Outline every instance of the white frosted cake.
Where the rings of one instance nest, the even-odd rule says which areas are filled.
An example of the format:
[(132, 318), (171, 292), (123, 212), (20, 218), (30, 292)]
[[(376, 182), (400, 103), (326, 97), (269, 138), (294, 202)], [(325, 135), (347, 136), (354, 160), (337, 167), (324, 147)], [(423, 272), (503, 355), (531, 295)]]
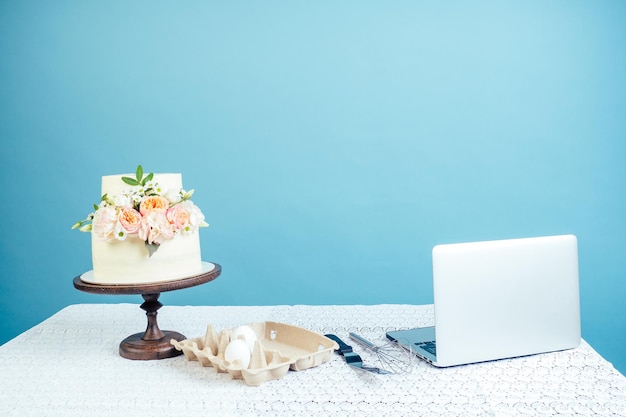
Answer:
[(74, 226), (84, 231), (91, 231), (93, 270), (81, 276), (82, 281), (98, 284), (143, 284), (175, 280), (201, 273), (203, 269), (198, 228), (206, 225), (201, 210), (189, 200), (194, 191), (186, 192), (182, 189), (182, 174), (150, 174), (144, 178), (142, 170), (139, 166), (136, 175), (130, 174), (106, 176), (102, 177), (102, 199), (96, 211)]

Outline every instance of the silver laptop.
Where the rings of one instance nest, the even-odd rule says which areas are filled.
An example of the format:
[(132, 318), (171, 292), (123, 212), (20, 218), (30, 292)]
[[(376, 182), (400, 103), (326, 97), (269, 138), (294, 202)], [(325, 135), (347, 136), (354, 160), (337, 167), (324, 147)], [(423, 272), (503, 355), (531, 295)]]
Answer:
[(579, 345), (581, 338), (577, 239), (574, 235), (556, 236), (438, 245), (432, 250), (435, 321), (436, 326), (387, 332), (387, 337), (398, 342), (435, 366), (443, 367), (501, 359), (575, 348)]

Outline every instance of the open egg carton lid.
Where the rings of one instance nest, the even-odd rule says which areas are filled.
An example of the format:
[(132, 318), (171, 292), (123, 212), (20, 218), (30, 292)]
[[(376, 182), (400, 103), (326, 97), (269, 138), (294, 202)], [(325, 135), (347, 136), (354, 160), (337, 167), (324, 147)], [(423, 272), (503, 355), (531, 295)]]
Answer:
[[(177, 341), (172, 339), (171, 343), (177, 350), (182, 351), (189, 361), (198, 361), (200, 365), (214, 367), (217, 372), (228, 373), (235, 379), (243, 379), (247, 385), (255, 386), (260, 385), (266, 381), (283, 377), (290, 370), (299, 371), (317, 366), (329, 360), (335, 350), (339, 348), (336, 342), (324, 336), (306, 329), (282, 323), (266, 321), (251, 324), (217, 332), (212, 325), (208, 325), (205, 336)], [(241, 342), (245, 342), (247, 349), (235, 349), (235, 347), (241, 348)]]

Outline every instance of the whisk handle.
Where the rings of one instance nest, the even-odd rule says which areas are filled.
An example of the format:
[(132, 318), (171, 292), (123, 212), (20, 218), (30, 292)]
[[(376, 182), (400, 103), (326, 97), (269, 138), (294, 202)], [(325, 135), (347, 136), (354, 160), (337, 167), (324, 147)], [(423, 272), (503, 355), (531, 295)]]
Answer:
[(355, 333), (351, 332), (349, 334), (350, 338), (351, 338), (361, 344), (371, 349), (375, 349), (375, 345), (371, 342)]

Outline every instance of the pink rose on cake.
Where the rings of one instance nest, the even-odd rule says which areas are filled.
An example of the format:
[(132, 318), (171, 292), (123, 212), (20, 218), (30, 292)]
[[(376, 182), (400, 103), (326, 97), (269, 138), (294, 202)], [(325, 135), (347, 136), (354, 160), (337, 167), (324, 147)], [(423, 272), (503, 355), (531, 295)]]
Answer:
[(99, 204), (94, 206), (96, 210), (84, 220), (76, 223), (73, 227), (85, 232), (91, 231), (97, 239), (104, 241), (125, 240), (128, 235), (135, 236), (144, 241), (150, 256), (158, 249), (159, 245), (168, 240), (175, 238), (178, 233), (192, 233), (200, 227), (208, 226), (200, 209), (190, 201), (193, 191), (175, 190), (165, 190), (157, 183), (153, 181), (154, 174), (143, 175), (143, 170), (140, 164), (137, 169), (136, 178), (122, 177), (122, 181), (130, 186), (115, 196), (103, 195)]
[(178, 204), (168, 209), (166, 213), (166, 218), (170, 223), (176, 230), (180, 230), (186, 228), (189, 224), (190, 219), (190, 215), (188, 211), (184, 208), (182, 204)]
[(140, 238), (150, 245), (155, 244), (159, 245), (165, 241), (174, 238), (175, 232), (163, 212), (153, 211), (149, 211), (143, 217), (142, 228), (140, 229), (138, 234)]
[(114, 239), (114, 237), (117, 221), (117, 214), (115, 208), (110, 206), (106, 206), (98, 209), (92, 216), (92, 233), (100, 240), (106, 241)]

